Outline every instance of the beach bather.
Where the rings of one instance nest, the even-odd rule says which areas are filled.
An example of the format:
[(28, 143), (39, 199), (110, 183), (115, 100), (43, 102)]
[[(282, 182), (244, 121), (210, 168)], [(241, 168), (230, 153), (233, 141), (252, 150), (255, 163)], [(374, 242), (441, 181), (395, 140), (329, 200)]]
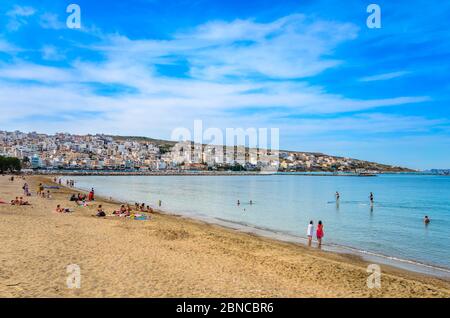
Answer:
[(317, 230), (316, 232), (316, 236), (319, 244), (318, 245), (319, 249), (320, 248), (322, 243), (322, 239), (324, 235), (323, 226), (322, 221), (319, 221), (318, 224)]
[(101, 217), (105, 217), (106, 215), (106, 214), (103, 209), (102, 206), (103, 205), (99, 205), (98, 209), (97, 210), (97, 214), (94, 216)]
[(122, 215), (127, 213), (127, 209), (126, 209), (125, 205), (121, 205), (119, 210), (117, 210), (113, 211), (113, 214), (116, 215)]
[(311, 246), (312, 240), (314, 233), (314, 228), (313, 221), (311, 220), (308, 226), (307, 231), (308, 242), (308, 246)]
[(24, 201), (22, 196), (21, 198), (20, 196), (19, 201), (19, 205), (31, 205), (28, 201)]
[(58, 213), (66, 213), (71, 212), (70, 209), (66, 208), (63, 208), (58, 204), (55, 211)]

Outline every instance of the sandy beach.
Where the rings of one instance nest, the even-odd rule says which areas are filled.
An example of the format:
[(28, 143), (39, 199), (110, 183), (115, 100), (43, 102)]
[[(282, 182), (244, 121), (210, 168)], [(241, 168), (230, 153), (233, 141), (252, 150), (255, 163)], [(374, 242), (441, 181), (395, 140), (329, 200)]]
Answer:
[[(52, 199), (38, 198), (35, 193), (39, 182), (54, 186), (49, 177), (41, 176), (27, 176), (26, 180), (34, 196), (26, 198), (33, 206), (14, 206), (0, 203), (0, 297), (7, 297), (450, 297), (450, 282), (382, 265), (381, 288), (367, 288), (367, 263), (357, 257), (326, 252), (296, 244), (280, 242), (185, 218), (157, 213), (151, 214), (151, 220), (139, 221), (116, 217), (98, 218), (94, 217), (98, 204), (102, 204), (108, 214), (119, 207), (117, 202), (99, 199), (86, 207), (80, 207), (68, 200), (70, 195), (76, 191), (64, 187), (57, 190), (51, 190)], [(25, 181), (16, 177), (14, 182), (9, 181), (7, 176), (0, 176), (0, 200), (8, 202), (23, 193), (22, 186)], [(67, 287), (67, 267), (71, 264), (77, 264), (81, 270), (81, 287), (72, 289)], [(57, 204), (72, 209), (73, 213), (54, 213)]]

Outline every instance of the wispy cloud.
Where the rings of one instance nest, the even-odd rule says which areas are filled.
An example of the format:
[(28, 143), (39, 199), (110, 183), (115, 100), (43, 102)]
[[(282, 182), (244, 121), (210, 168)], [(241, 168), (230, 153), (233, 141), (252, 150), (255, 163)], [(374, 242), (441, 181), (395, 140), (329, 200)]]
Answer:
[(10, 19), (7, 25), (8, 30), (13, 31), (17, 31), (21, 26), (26, 24), (28, 23), (27, 18), (35, 14), (35, 9), (31, 7), (27, 6), (20, 6), (16, 5), (13, 9), (9, 10), (6, 14)]
[(66, 27), (65, 23), (59, 20), (59, 19), (58, 15), (51, 13), (47, 12), (42, 14), (39, 18), (39, 22), (40, 26), (46, 29), (53, 29), (58, 30)]
[[(274, 107), (280, 108), (283, 117), (301, 114), (328, 114), (361, 111), (375, 108), (420, 103), (430, 99), (426, 96), (399, 96), (377, 99), (356, 99), (328, 93), (323, 88), (308, 84), (307, 79), (343, 62), (331, 58), (330, 54), (339, 44), (356, 38), (358, 28), (351, 24), (311, 20), (302, 15), (292, 15), (266, 23), (258, 23), (251, 20), (217, 21), (204, 24), (185, 32), (179, 32), (167, 40), (132, 40), (125, 36), (116, 34), (103, 36), (101, 42), (84, 48), (101, 54), (103, 58), (99, 61), (72, 60), (67, 67), (55, 67), (17, 60), (14, 64), (0, 65), (0, 79), (12, 83), (4, 93), (5, 105), (11, 105), (11, 110), (19, 108), (30, 114), (50, 114), (56, 110), (52, 106), (58, 98), (58, 107), (64, 106), (66, 110), (80, 110), (103, 111), (107, 104), (109, 109), (108, 126), (118, 125), (127, 118), (136, 128), (142, 120), (144, 128), (145, 118), (153, 118), (165, 112), (190, 112), (184, 119), (225, 117), (227, 113), (253, 108), (263, 113), (261, 120), (267, 121), (272, 114), (268, 110)], [(159, 71), (159, 67), (181, 65), (186, 65), (186, 74), (178, 77), (167, 76)], [(108, 97), (98, 93), (97, 85), (125, 87), (132, 88)], [(42, 49), (43, 59), (57, 60), (63, 57), (54, 46), (46, 46)], [(33, 82), (27, 91), (27, 97), (16, 92), (23, 90), (24, 81)], [(169, 121), (165, 130), (173, 129), (173, 123)], [(7, 119), (20, 114), (15, 110)]]
[(46, 46), (42, 47), (42, 56), (44, 60), (55, 61), (59, 61), (64, 59), (64, 55), (59, 52), (58, 48), (52, 45), (44, 45)]
[(374, 75), (369, 76), (361, 78), (360, 81), (364, 82), (379, 81), (388, 80), (401, 77), (405, 75), (412, 73), (408, 71), (398, 71), (396, 72), (392, 72)]

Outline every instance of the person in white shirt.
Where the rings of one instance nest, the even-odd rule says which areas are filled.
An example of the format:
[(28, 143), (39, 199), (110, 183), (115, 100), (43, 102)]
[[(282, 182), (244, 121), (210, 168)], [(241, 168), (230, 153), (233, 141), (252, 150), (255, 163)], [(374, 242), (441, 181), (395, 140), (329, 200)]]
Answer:
[(312, 240), (314, 233), (314, 228), (313, 221), (311, 220), (308, 226), (307, 230), (308, 242), (308, 246), (311, 246)]

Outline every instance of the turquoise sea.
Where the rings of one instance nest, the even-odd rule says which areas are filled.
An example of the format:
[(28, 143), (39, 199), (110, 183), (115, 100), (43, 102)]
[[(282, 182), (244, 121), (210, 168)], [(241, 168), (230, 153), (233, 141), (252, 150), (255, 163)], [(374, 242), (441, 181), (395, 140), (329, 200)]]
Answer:
[[(450, 177), (426, 175), (389, 174), (373, 177), (284, 175), (238, 176), (90, 176), (68, 177), (75, 180), (77, 188), (86, 189), (95, 188), (96, 194), (129, 202), (144, 202), (156, 208), (159, 199), (163, 210), (181, 215), (239, 227), (258, 229), (271, 233), (301, 240), (306, 237), (306, 228), (311, 219), (316, 223), (320, 220), (324, 223), (324, 247), (345, 247), (366, 255), (375, 255), (407, 264), (422, 264), (429, 268), (439, 267), (450, 273)], [(426, 214), (432, 222), (426, 227), (422, 221)], [(334, 193), (340, 191), (340, 204), (335, 203)], [(369, 192), (374, 192), (374, 203), (372, 207), (369, 201)], [(238, 207), (237, 200), (241, 202)]]

